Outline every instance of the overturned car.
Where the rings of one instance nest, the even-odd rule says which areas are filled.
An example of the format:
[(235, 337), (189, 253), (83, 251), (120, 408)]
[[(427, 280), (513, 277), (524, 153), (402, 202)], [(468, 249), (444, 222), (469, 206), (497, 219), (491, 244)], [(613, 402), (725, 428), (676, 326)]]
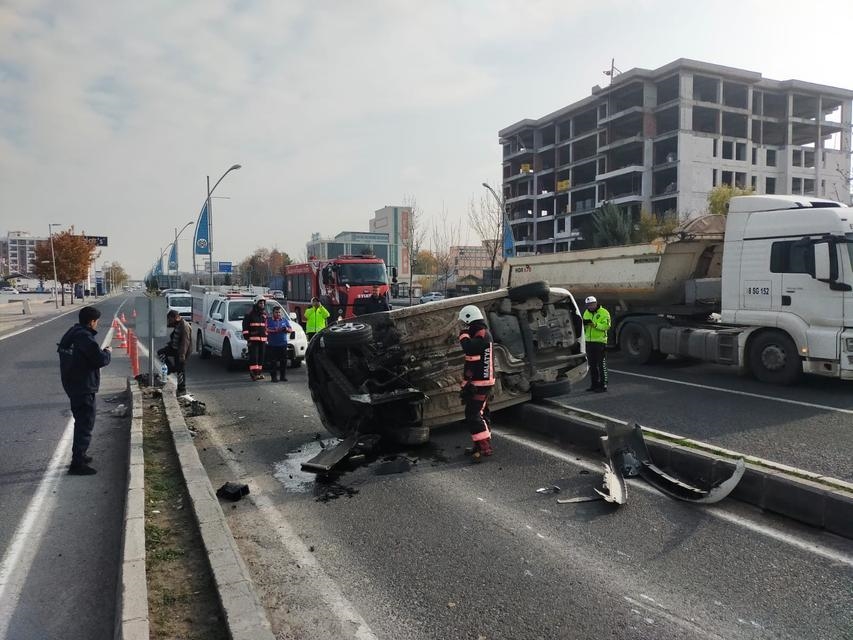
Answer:
[(581, 314), (569, 291), (536, 281), (518, 287), (371, 314), (329, 326), (311, 340), (307, 352), (309, 390), (324, 425), (331, 434), (343, 438), (357, 434), (378, 434), (402, 444), (419, 444), (428, 441), (431, 428), (465, 419), (459, 394), (464, 358), (458, 339), (459, 330), (458, 313), (463, 306), (473, 304), (481, 309), (494, 340), (495, 384), (489, 406), (493, 411), (528, 401), (532, 398), (567, 394), (587, 373)]

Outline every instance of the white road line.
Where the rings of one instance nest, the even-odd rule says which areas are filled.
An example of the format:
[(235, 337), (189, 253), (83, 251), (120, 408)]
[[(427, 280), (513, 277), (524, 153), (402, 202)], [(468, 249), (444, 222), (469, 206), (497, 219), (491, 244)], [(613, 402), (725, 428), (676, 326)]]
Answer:
[[(719, 519), (736, 525), (829, 560), (853, 568), (853, 556), (820, 544), (814, 543), (792, 534), (787, 534), (744, 517), (729, 512), (719, 507), (707, 505), (700, 507), (702, 511)], [(601, 473), (601, 464), (575, 459), (576, 456), (547, 445), (529, 440), (501, 429), (492, 428), (492, 432), (507, 440), (596, 473)], [(627, 480), (631, 487), (656, 495), (661, 495), (656, 489), (642, 481), (631, 479)]]
[(250, 485), (249, 498), (270, 525), (270, 531), (275, 532), (285, 547), (299, 566), (309, 574), (308, 579), (313, 585), (326, 605), (338, 618), (343, 629), (355, 628), (354, 638), (358, 640), (378, 640), (378, 638), (318, 562), (315, 555), (309, 549), (279, 511), (273, 500), (251, 481), (251, 477), (237, 460), (230, 455), (212, 424), (205, 432), (216, 448), (219, 454), (236, 477)]
[[(0, 638), (7, 638), (8, 627), (19, 600), (21, 590), (28, 576), (29, 570), (39, 548), (39, 544), (56, 503), (60, 481), (64, 474), (62, 470), (72, 445), (74, 421), (73, 417), (68, 420), (42, 479), (12, 537), (11, 542), (0, 564)], [(113, 330), (110, 328), (101, 344), (102, 349), (112, 341)]]
[(57, 497), (57, 489), (63, 475), (62, 468), (66, 461), (73, 437), (73, 417), (67, 422), (58, 445), (34, 495), (12, 538), (9, 546), (0, 565), (0, 638), (6, 638), (8, 627), (19, 600), (21, 590), (26, 580), (48, 520), (54, 508)]
[(749, 397), (789, 404), (813, 408), (834, 412), (853, 415), (853, 409), (848, 409), (772, 396), (760, 394), (689, 382), (615, 369), (608, 369), (612, 372), (635, 377), (692, 387)]
[(37, 328), (63, 317), (76, 310), (74, 309), (70, 309), (60, 314), (47, 319), (34, 325), (23, 328), (2, 336), (0, 336), (0, 342), (7, 339)]

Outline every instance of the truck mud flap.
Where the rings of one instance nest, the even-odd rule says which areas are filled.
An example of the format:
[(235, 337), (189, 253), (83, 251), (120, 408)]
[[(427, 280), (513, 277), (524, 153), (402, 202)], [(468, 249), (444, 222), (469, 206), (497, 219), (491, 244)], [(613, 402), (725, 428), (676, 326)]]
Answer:
[(331, 469), (349, 455), (352, 450), (356, 447), (359, 441), (359, 434), (352, 434), (340, 442), (335, 446), (321, 451), (318, 455), (303, 463), (300, 468), (304, 471), (315, 473), (325, 473), (331, 471)]
[[(738, 460), (730, 477), (706, 489), (697, 487), (684, 479), (675, 477), (656, 466), (652, 460), (644, 440), (641, 427), (637, 424), (632, 427), (607, 421), (606, 428), (607, 435), (602, 437), (602, 445), (605, 455), (609, 458), (614, 472), (618, 470), (626, 477), (641, 477), (654, 487), (663, 493), (677, 499), (695, 503), (708, 504), (719, 502), (730, 494), (738, 484), (745, 471), (745, 464), (743, 460)], [(607, 473), (604, 480), (607, 486)]]

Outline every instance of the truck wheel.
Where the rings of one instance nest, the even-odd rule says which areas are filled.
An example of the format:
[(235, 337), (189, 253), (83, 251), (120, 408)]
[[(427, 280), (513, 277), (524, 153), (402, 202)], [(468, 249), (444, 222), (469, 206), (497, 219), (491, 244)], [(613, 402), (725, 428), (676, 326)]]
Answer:
[(222, 350), (222, 357), (223, 363), (227, 371), (234, 371), (236, 367), (235, 361), (232, 354), (230, 342), (226, 339), (223, 343)]
[(544, 281), (538, 281), (525, 284), (514, 287), (510, 287), (507, 295), (512, 302), (523, 302), (531, 298), (547, 298), (550, 292), (550, 285)]
[(647, 328), (642, 325), (635, 323), (627, 323), (621, 332), (619, 342), (620, 348), (629, 362), (636, 364), (648, 364), (652, 358), (652, 343), (651, 336)]
[(210, 350), (205, 347), (203, 341), (202, 333), (200, 330), (197, 334), (196, 343), (196, 349), (197, 353), (201, 359), (209, 359), (211, 355)]
[(563, 378), (552, 381), (542, 382), (531, 382), (530, 389), (531, 394), (534, 399), (542, 399), (565, 395), (571, 393), (571, 382), (567, 379)]
[(788, 385), (796, 382), (802, 373), (802, 364), (795, 345), (789, 336), (779, 331), (764, 331), (750, 342), (749, 353), (749, 361), (752, 373), (759, 381), (775, 384)]
[(372, 326), (363, 323), (353, 322), (343, 322), (345, 323), (336, 324), (329, 326), (322, 334), (323, 345), (327, 348), (333, 348), (357, 346), (369, 343), (372, 339)]
[(298, 357), (300, 358), (295, 358), (291, 359), (290, 364), (290, 368), (294, 369), (298, 368), (302, 365), (304, 358), (302, 357)]

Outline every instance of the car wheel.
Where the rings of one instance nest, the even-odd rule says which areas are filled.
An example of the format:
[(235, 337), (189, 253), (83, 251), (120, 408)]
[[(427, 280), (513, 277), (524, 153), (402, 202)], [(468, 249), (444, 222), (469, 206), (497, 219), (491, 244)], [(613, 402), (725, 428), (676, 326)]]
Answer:
[(230, 342), (226, 339), (223, 343), (222, 352), (222, 357), (223, 363), (227, 371), (234, 371), (236, 368), (235, 360), (232, 353)]
[(295, 369), (301, 367), (302, 364), (304, 359), (303, 357), (298, 357), (300, 358), (295, 358), (291, 359), (290, 364), (290, 368)]
[(513, 302), (522, 302), (532, 298), (547, 298), (550, 292), (550, 285), (544, 281), (537, 281), (514, 287), (510, 287), (508, 291), (508, 297)]
[(323, 345), (327, 348), (358, 346), (369, 343), (372, 339), (372, 326), (363, 323), (353, 322), (347, 322), (333, 325), (326, 328), (321, 335)]
[(620, 333), (619, 342), (620, 349), (623, 353), (628, 361), (635, 364), (646, 364), (650, 362), (653, 350), (651, 336), (647, 328), (640, 324), (633, 322), (625, 325)]
[(750, 342), (749, 353), (749, 361), (753, 375), (760, 381), (774, 384), (789, 385), (797, 381), (802, 373), (802, 365), (796, 346), (789, 336), (779, 331), (765, 331), (758, 335)]
[(542, 399), (565, 395), (571, 393), (571, 382), (567, 379), (563, 378), (552, 381), (542, 382), (531, 382), (530, 389), (531, 394), (534, 399)]
[(205, 347), (203, 341), (202, 332), (198, 331), (196, 339), (196, 351), (201, 359), (209, 359), (211, 354), (210, 350)]

